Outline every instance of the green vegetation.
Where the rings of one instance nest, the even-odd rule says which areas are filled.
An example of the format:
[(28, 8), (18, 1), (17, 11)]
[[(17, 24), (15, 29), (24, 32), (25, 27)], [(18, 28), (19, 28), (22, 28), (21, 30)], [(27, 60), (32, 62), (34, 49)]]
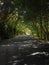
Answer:
[(25, 35), (23, 34), (28, 35), (32, 35), (33, 37), (37, 37), (41, 39), (48, 40), (49, 40), (49, 2), (46, 0), (0, 0), (0, 40), (2, 40), (12, 38), (19, 35)]

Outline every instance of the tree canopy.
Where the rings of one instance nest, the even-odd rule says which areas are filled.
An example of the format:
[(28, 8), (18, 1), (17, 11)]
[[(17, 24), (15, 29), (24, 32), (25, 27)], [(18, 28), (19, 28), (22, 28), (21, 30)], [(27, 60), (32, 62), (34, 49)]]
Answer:
[(0, 39), (2, 40), (14, 37), (18, 35), (23, 35), (23, 34), (27, 35), (31, 35), (35, 37), (37, 37), (41, 39), (49, 40), (49, 1), (47, 0), (0, 0)]

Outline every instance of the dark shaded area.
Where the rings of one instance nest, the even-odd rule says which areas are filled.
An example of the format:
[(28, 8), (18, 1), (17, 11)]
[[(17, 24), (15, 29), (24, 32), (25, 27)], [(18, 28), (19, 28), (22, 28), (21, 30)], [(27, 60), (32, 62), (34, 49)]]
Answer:
[(13, 38), (15, 39), (8, 40), (4, 42), (3, 41), (1, 46), (0, 44), (0, 65), (49, 65), (49, 44), (47, 43), (48, 44), (44, 44), (40, 41), (42, 40), (37, 39), (33, 39), (35, 38), (28, 36), (30, 37), (26, 36), (20, 36), (22, 37)]

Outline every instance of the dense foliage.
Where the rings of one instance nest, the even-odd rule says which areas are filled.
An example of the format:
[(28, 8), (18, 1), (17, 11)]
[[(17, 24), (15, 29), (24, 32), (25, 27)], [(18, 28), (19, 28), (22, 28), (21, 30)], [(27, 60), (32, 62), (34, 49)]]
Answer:
[(42, 39), (49, 40), (49, 4), (48, 0), (0, 0), (0, 39), (2, 40), (14, 37), (18, 35), (24, 35), (22, 34), (30, 35), (34, 35), (32, 36), (37, 37)]

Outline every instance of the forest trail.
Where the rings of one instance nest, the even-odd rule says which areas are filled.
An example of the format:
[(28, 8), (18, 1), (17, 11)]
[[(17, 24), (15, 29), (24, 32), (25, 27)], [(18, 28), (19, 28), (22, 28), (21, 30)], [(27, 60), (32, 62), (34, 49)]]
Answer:
[[(26, 65), (24, 64), (29, 65), (35, 65), (33, 64), (37, 65), (41, 65), (45, 64), (43, 65), (47, 64), (45, 65), (49, 65), (49, 44), (44, 44), (44, 42), (38, 39), (35, 39), (29, 36), (22, 36), (15, 38), (7, 40), (8, 41), (2, 42), (2, 44), (0, 46), (0, 65)], [(42, 62), (42, 60), (43, 60), (43, 61)], [(33, 62), (32, 63), (32, 61), (33, 61)], [(43, 63), (43, 64), (42, 64), (42, 63)]]

